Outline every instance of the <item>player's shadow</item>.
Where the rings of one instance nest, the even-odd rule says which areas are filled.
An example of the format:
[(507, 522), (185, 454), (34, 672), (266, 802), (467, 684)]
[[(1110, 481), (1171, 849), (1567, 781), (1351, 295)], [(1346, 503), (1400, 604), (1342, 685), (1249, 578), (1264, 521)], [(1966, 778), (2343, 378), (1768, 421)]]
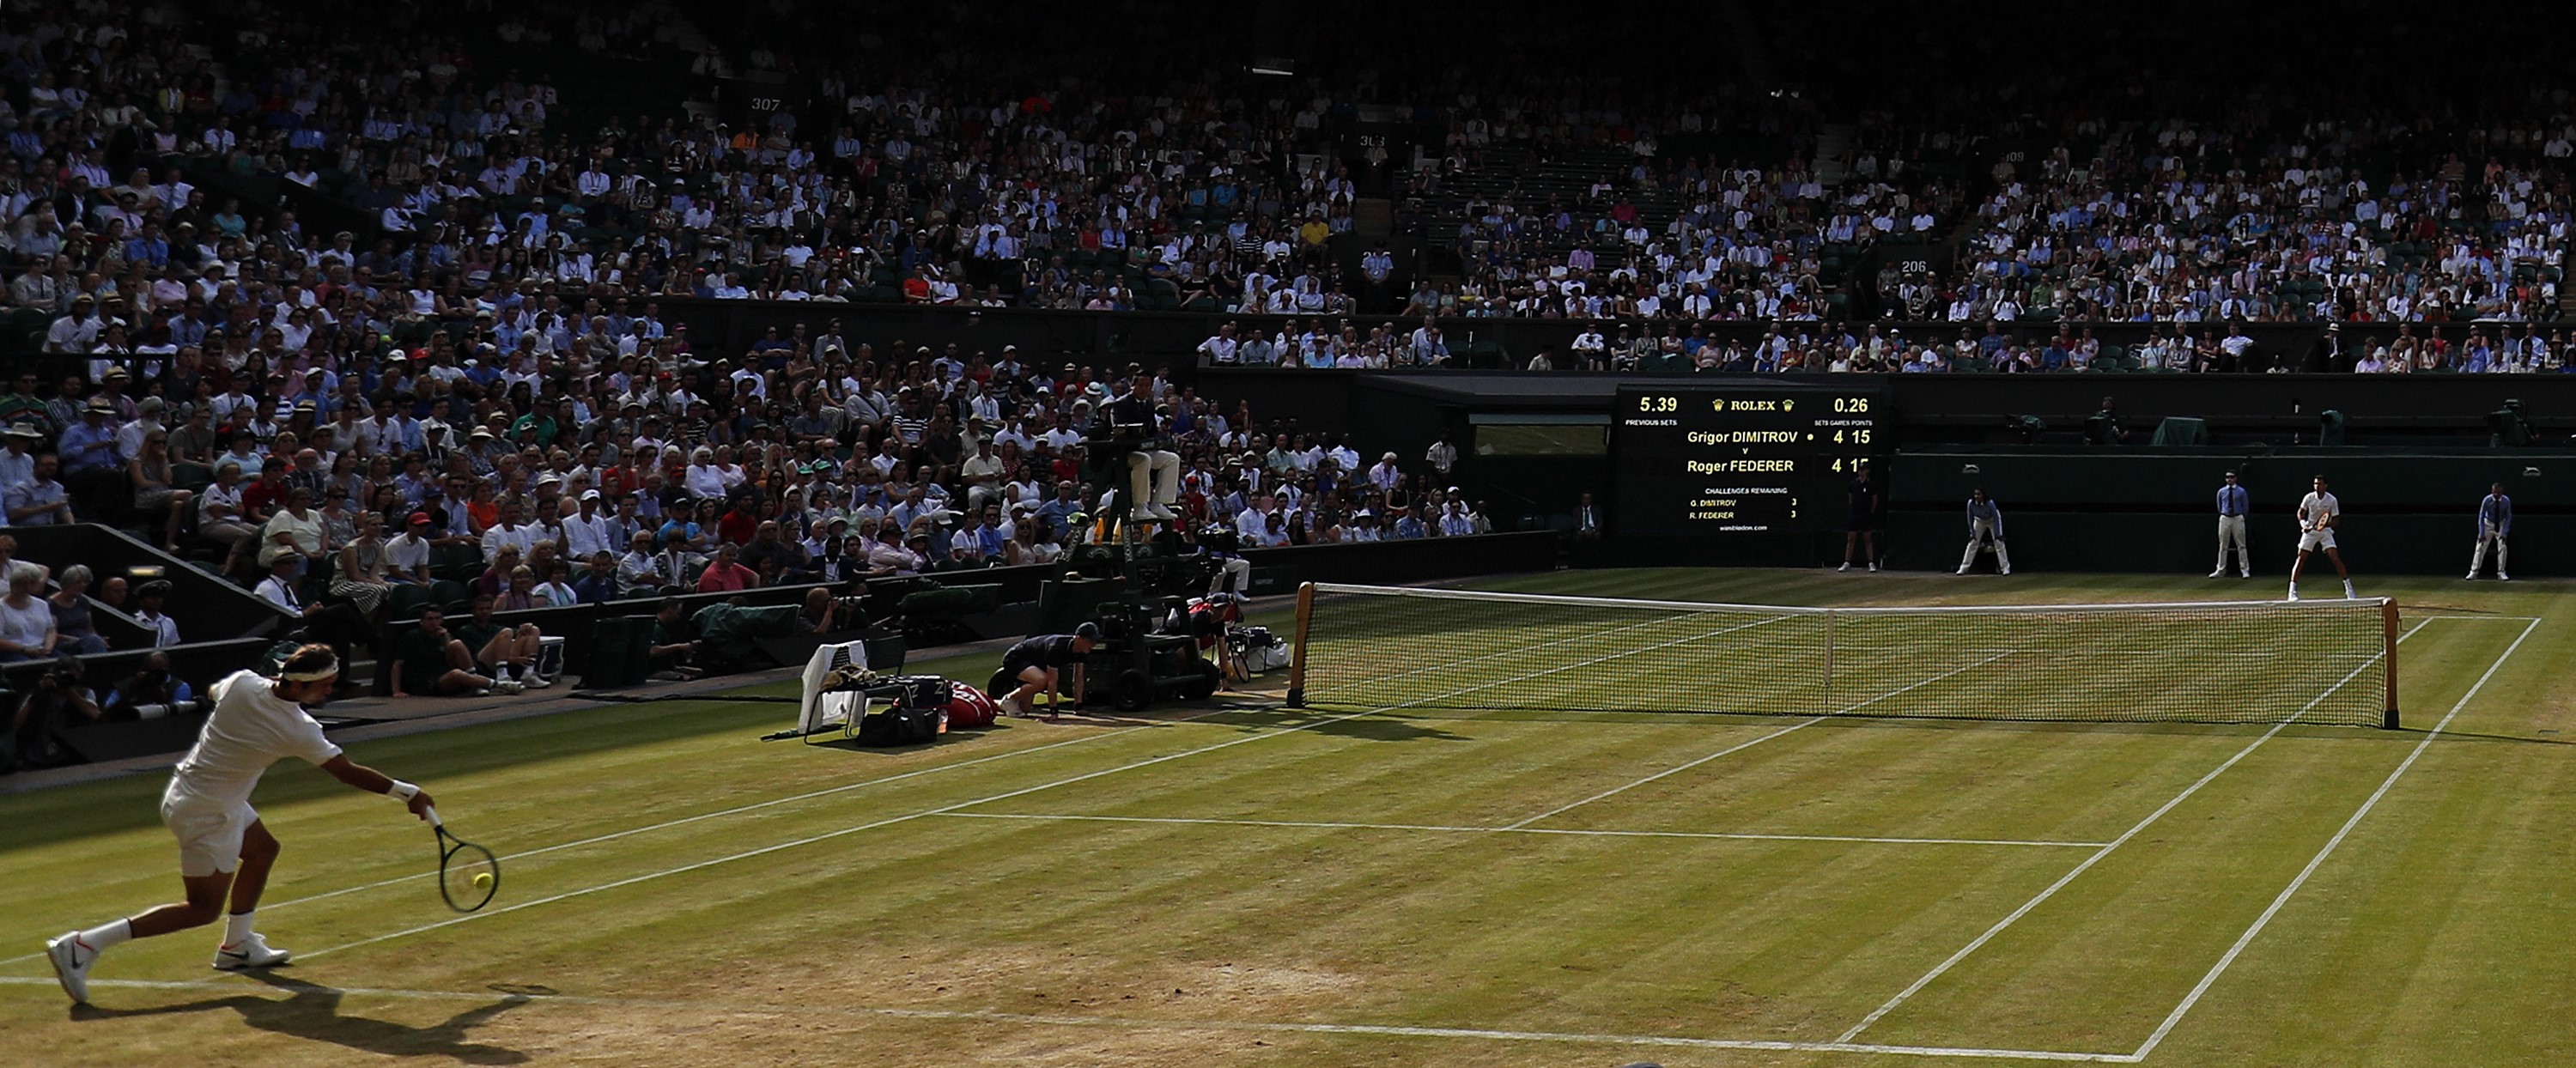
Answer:
[(74, 1007), (75, 1020), (100, 1020), (232, 1009), (252, 1028), (383, 1056), (439, 1056), (475, 1065), (515, 1065), (527, 1062), (527, 1054), (504, 1047), (467, 1041), (468, 1032), (509, 1009), (532, 1000), (524, 995), (507, 995), (492, 1003), (463, 1011), (438, 1024), (422, 1027), (340, 1013), (343, 991), (269, 972), (253, 971), (242, 973), (292, 994), (284, 999), (245, 994), (140, 1009), (107, 1009), (84, 1005)]

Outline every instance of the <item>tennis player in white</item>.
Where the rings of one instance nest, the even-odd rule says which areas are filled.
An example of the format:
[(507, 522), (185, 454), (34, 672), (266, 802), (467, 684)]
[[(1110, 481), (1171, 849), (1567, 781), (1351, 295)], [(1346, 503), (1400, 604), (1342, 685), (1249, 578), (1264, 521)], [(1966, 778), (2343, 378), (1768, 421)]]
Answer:
[(308, 644), (288, 656), (274, 680), (245, 669), (217, 682), (210, 690), (215, 704), (197, 743), (176, 768), (162, 800), (162, 817), (178, 840), (185, 900), (87, 930), (71, 931), (47, 942), (47, 954), (64, 989), (77, 1004), (87, 1002), (87, 973), (105, 950), (130, 939), (157, 936), (225, 920), (225, 933), (212, 965), (221, 970), (270, 967), (287, 962), (289, 952), (269, 947), (253, 927), (254, 912), (279, 849), (248, 800), (268, 766), (288, 756), (307, 760), (352, 787), (393, 797), (418, 816), (431, 806), (431, 798), (417, 787), (350, 761), (302, 706), (326, 700), (340, 672), (333, 653), (327, 645)]
[(2342, 579), (2345, 598), (2357, 598), (2347, 567), (2341, 559), (2336, 545), (2335, 530), (2340, 520), (2340, 505), (2336, 497), (2328, 491), (2327, 478), (2316, 476), (2312, 491), (2301, 500), (2297, 512), (2302, 531), (2297, 559), (2291, 571), (2288, 600), (2299, 601), (2298, 582), (2311, 553), (2320, 550), (2325, 552)]

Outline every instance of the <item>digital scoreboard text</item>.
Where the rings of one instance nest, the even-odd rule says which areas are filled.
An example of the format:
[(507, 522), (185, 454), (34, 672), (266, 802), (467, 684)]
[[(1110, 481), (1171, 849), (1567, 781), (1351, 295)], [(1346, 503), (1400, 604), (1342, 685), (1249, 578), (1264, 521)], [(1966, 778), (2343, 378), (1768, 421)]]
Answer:
[(1882, 456), (1890, 443), (1885, 439), (1883, 394), (1873, 390), (1830, 390), (1728, 385), (1661, 388), (1627, 387), (1618, 392), (1612, 417), (1611, 456), (1616, 473), (1612, 519), (1615, 533), (1670, 536), (1831, 530), (1843, 526), (1848, 515), (1848, 488), (1862, 460)]

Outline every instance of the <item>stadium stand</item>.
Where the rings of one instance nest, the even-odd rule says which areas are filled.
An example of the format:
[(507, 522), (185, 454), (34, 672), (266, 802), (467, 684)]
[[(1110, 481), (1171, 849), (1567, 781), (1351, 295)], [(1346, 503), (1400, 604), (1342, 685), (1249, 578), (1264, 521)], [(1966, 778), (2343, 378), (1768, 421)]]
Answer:
[[(565, 601), (601, 550), (624, 597), (698, 588), (728, 542), (760, 585), (1054, 561), (1124, 478), (1076, 449), (1112, 406), (1154, 409), (1179, 448), (1187, 516), (1266, 547), (1481, 534), (1497, 526), (1422, 450), (1300, 427), (1293, 405), (1224, 404), (1200, 393), (1189, 365), (1769, 372), (2562, 372), (2571, 100), (2545, 67), (2505, 57), (2484, 72), (2474, 114), (2436, 113), (2353, 71), (2244, 87), (2225, 48), (2155, 71), (2115, 56), (2080, 80), (2021, 69), (1983, 86), (1942, 78), (1963, 56), (1797, 39), (1732, 5), (1695, 39), (1705, 76), (1621, 62), (1542, 76), (1550, 47), (1613, 55), (1651, 21), (1622, 14), (1544, 41), (1418, 12), (1380, 12), (1365, 35), (1282, 11), (1176, 28), (1157, 4), (1041, 28), (928, 11), (862, 23), (791, 5), (500, 6), (146, 4), (126, 18), (87, 0), (12, 6), (0, 29), (0, 248), (6, 271), (0, 342), (17, 372), (0, 414), (14, 444), (0, 462), (14, 523), (99, 522), (253, 588), (291, 551), (296, 598), (387, 618), (477, 585), (514, 611)], [(907, 342), (876, 317), (845, 333), (832, 312), (913, 307), (1150, 320), (1031, 350)], [(1987, 43), (1981, 62), (2081, 47), (2069, 30), (2033, 25)], [(1290, 59), (1212, 58), (1193, 43), (1239, 31)], [(2370, 69), (2402, 44), (2331, 35)], [(406, 568), (413, 514), (429, 516), (427, 566)]]

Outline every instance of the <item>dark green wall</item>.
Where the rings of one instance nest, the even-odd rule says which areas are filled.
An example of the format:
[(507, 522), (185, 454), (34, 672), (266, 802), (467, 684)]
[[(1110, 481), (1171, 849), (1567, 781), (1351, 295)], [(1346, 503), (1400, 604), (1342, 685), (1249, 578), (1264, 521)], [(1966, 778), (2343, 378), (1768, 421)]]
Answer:
[(2215, 560), (2214, 494), (2225, 471), (2237, 469), (2253, 500), (2249, 534), (2258, 574), (2284, 575), (2296, 551), (2293, 510), (2315, 474), (2324, 474), (2348, 513), (2339, 533), (2346, 561), (2359, 573), (2464, 573), (2473, 547), (2475, 507), (2491, 482), (2502, 481), (2516, 503), (2514, 572), (2536, 576), (2574, 573), (2559, 548), (2576, 544), (2576, 454), (2531, 452), (2391, 454), (2370, 450), (2288, 450), (2252, 457), (2214, 450), (2160, 450), (2153, 454), (2089, 452), (2038, 454), (1980, 451), (1899, 454), (1891, 471), (1890, 562), (1901, 568), (1955, 568), (1967, 536), (1961, 508), (1970, 490), (1981, 485), (2004, 508), (2016, 569), (2204, 573)]

